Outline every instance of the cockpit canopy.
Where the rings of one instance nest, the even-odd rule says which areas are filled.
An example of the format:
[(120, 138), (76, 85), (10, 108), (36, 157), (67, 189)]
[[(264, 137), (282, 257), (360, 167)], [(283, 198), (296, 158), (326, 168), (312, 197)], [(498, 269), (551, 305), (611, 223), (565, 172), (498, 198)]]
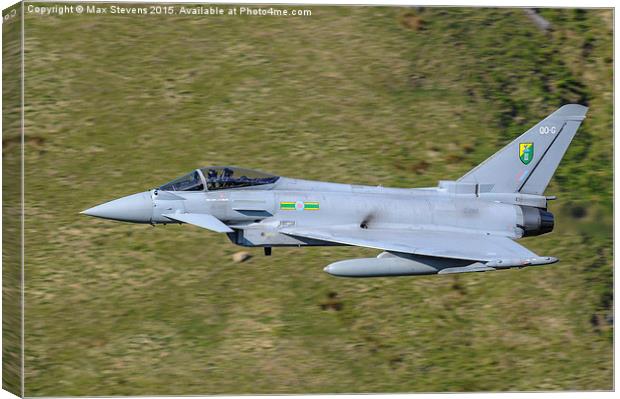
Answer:
[(198, 169), (188, 174), (178, 178), (166, 184), (159, 187), (159, 190), (168, 191), (204, 191), (204, 186), (203, 179)]
[(158, 188), (164, 191), (204, 191), (206, 189), (210, 191), (224, 189), (236, 188), (269, 184), (275, 183), (280, 177), (253, 170), (234, 167), (213, 166), (194, 170), (194, 171), (186, 175), (176, 179)]
[(260, 185), (275, 183), (280, 177), (273, 175), (253, 170), (233, 167), (208, 167), (200, 169), (205, 179), (208, 191), (229, 188), (235, 188)]

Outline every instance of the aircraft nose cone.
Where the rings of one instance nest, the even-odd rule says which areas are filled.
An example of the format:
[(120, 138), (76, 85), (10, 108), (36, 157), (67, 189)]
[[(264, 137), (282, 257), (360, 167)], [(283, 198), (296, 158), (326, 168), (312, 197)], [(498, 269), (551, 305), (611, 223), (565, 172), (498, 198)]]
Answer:
[(153, 208), (153, 203), (149, 192), (142, 192), (117, 199), (85, 210), (80, 213), (85, 215), (114, 220), (138, 223), (151, 223)]

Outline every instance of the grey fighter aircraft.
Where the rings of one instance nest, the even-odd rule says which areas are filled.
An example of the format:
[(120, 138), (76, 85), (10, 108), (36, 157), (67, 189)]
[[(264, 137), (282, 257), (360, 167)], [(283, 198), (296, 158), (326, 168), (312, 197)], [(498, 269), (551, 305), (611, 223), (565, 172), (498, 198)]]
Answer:
[(456, 181), (440, 181), (436, 188), (390, 188), (293, 179), (242, 168), (214, 166), (197, 169), (158, 188), (117, 199), (83, 211), (86, 215), (127, 222), (157, 224), (184, 223), (227, 235), (234, 244), (251, 247), (264, 247), (265, 255), (270, 255), (272, 247), (287, 247), (346, 245), (372, 248), (383, 251), (375, 258), (348, 259), (333, 263), (324, 268), (328, 274), (345, 277), (370, 277), (480, 272), (556, 263), (558, 259), (548, 256), (539, 256), (516, 242), (519, 238), (550, 233), (554, 226), (554, 215), (547, 210), (548, 201), (556, 198), (543, 195), (547, 186), (586, 114), (587, 107), (570, 104), (563, 106)]

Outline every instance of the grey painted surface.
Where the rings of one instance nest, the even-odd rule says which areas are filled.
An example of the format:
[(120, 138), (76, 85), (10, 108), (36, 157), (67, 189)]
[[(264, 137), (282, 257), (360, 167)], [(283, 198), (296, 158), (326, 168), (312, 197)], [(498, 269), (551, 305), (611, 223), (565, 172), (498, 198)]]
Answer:
[[(574, 103), (562, 107), (547, 117), (485, 161), (459, 179), (458, 182), (480, 184), (492, 184), (491, 192), (509, 193), (516, 192), (527, 194), (542, 195), (548, 183), (586, 114), (588, 108)], [(528, 143), (533, 144), (534, 157), (526, 164), (515, 154), (519, 154), (519, 145)]]

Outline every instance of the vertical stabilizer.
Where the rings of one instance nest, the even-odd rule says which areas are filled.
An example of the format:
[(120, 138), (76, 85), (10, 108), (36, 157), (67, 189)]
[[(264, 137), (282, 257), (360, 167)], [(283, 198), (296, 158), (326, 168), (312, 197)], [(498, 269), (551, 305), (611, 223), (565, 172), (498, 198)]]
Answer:
[(569, 104), (563, 106), (466, 174), (457, 181), (461, 182), (478, 184), (481, 192), (508, 193), (521, 192), (519, 193), (542, 195), (578, 129), (587, 112), (588, 108), (577, 104)]

